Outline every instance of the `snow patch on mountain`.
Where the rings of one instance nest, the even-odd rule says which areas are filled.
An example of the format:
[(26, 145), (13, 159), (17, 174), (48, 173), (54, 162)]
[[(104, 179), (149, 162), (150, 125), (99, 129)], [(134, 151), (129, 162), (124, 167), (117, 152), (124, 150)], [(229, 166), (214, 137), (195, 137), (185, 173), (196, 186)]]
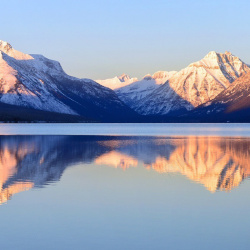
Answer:
[(10, 56), (11, 57), (15, 58), (17, 60), (26, 60), (33, 59), (32, 56), (28, 55), (16, 50), (7, 42), (0, 40), (0, 51)]
[(126, 74), (122, 74), (120, 77), (116, 76), (116, 77), (104, 80), (96, 80), (96, 82), (97, 82), (103, 86), (104, 86), (113, 90), (126, 86), (134, 82), (138, 81), (138, 79), (136, 78), (130, 78), (130, 76)]

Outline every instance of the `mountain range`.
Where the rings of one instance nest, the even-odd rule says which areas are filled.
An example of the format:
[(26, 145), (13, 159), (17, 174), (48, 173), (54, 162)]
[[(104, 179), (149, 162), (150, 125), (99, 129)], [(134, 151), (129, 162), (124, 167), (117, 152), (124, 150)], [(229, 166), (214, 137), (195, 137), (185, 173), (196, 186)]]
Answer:
[(229, 52), (222, 53), (210, 52), (202, 60), (198, 61), (179, 71), (159, 71), (151, 75), (147, 75), (140, 80), (136, 77), (132, 78), (125, 74), (120, 76), (104, 80), (81, 79), (67, 75), (63, 70), (60, 63), (40, 55), (30, 55), (17, 51), (8, 42), (0, 41), (0, 121), (17, 121), (37, 122), (41, 121), (54, 122), (240, 122), (250, 122), (249, 112), (250, 108), (250, 66)]

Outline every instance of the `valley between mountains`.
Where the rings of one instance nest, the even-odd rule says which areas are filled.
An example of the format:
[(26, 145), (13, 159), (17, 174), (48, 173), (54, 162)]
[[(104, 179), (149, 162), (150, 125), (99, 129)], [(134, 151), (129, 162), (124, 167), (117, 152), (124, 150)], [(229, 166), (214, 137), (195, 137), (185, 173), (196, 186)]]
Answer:
[(62, 68), (60, 63), (40, 55), (29, 55), (16, 50), (8, 42), (0, 41), (0, 121), (5, 122), (250, 122), (250, 66), (229, 52), (222, 53), (210, 52), (200, 61), (192, 63), (180, 71), (159, 71), (151, 75), (146, 75), (143, 79), (131, 78), (126, 74), (109, 79), (101, 80), (81, 79), (67, 75)]

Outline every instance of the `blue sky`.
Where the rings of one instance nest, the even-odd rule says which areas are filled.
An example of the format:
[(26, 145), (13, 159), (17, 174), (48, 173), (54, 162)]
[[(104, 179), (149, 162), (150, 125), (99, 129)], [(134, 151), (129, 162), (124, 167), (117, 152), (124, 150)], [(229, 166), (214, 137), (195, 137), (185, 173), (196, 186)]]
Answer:
[(120, 0), (49, 0), (9, 0), (1, 2), (1, 34), (0, 39), (11, 43), (14, 48), (27, 53), (42, 54), (49, 58), (60, 61), (66, 72), (74, 76), (95, 79), (103, 79), (126, 73), (132, 76), (141, 77), (148, 73), (153, 73), (158, 70), (179, 70), (187, 65), (204, 57), (209, 51), (214, 50), (218, 52), (230, 51), (250, 65), (250, 0), (244, 0), (235, 1), (229, 0), (212, 0), (208, 1), (180, 0), (170, 1), (156, 0), (152, 1)]

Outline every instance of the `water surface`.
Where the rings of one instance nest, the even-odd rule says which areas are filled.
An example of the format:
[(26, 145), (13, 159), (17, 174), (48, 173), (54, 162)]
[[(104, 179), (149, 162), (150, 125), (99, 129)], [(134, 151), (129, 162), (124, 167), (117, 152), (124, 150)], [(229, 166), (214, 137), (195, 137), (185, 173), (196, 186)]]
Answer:
[[(213, 135), (197, 136), (169, 135), (145, 136), (111, 135), (4, 135), (0, 136), (0, 206), (1, 232), (0, 236), (2, 249), (249, 249), (249, 231), (250, 219), (248, 215), (250, 204), (249, 192), (250, 188), (250, 137), (237, 133), (234, 127), (234, 136)], [(246, 132), (248, 127), (243, 127)]]
[(0, 126), (0, 134), (3, 135), (123, 135), (146, 136), (185, 136), (197, 135), (202, 136), (214, 135), (225, 136), (250, 136), (250, 124), (237, 124), (233, 123), (223, 124), (185, 124), (181, 123), (173, 124), (174, 123), (168, 124), (161, 123), (155, 124), (138, 124), (114, 123), (108, 124), (94, 123), (85, 123), (81, 124), (77, 123), (69, 124), (47, 124), (49, 123), (41, 124), (2, 124)]

